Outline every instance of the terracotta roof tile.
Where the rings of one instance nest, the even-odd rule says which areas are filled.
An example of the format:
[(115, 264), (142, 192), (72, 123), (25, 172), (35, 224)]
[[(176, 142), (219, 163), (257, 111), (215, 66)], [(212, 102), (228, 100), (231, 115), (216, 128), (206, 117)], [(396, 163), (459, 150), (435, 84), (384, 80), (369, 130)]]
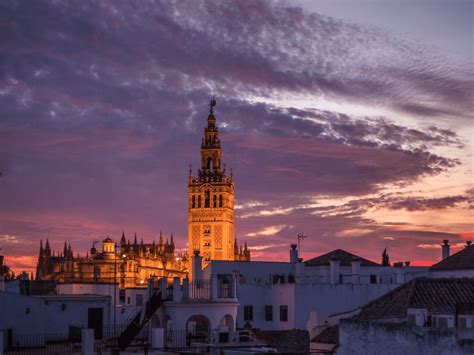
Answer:
[(329, 344), (339, 344), (339, 325), (336, 324), (325, 329), (313, 338), (312, 342), (322, 343)]
[(306, 330), (302, 330), (292, 329), (294, 330), (274, 331), (257, 331), (256, 334), (257, 339), (265, 343), (269, 346), (277, 348), (281, 351), (286, 353), (290, 352), (293, 354), (302, 353), (306, 353), (309, 349), (309, 334)]
[(459, 305), (470, 305), (474, 304), (474, 279), (470, 278), (447, 279), (443, 278), (417, 278), (389, 292), (383, 296), (369, 303), (361, 309), (360, 313), (352, 318), (355, 319), (372, 319), (396, 317), (405, 317), (407, 313), (408, 308), (426, 308), (428, 312), (437, 313), (445, 312), (449, 313), (454, 312)]
[(462, 250), (435, 264), (431, 266), (430, 270), (436, 271), (440, 270), (445, 270), (474, 269), (474, 245), (469, 245)]

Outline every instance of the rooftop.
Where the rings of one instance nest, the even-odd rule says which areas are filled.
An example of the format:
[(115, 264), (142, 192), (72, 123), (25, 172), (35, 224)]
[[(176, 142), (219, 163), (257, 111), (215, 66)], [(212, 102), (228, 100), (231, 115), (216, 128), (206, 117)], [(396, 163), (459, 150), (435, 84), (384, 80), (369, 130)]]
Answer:
[(464, 249), (450, 256), (431, 266), (429, 270), (438, 271), (447, 270), (474, 269), (474, 245), (471, 244), (466, 246)]
[(361, 262), (361, 266), (381, 266), (381, 265), (372, 261), (368, 260), (356, 255), (341, 249), (338, 249), (311, 259), (304, 262), (306, 266), (330, 266), (330, 259), (338, 259), (341, 266), (351, 266), (351, 261), (358, 258)]
[(416, 278), (413, 280), (404, 284), (381, 297), (363, 306), (359, 314), (352, 318), (356, 320), (406, 317), (408, 308), (425, 308), (431, 313), (454, 313), (460, 305), (464, 306), (474, 304), (474, 278), (454, 278), (450, 279), (444, 278)]
[(339, 344), (339, 326), (337, 323), (336, 325), (330, 326), (325, 329), (313, 338), (312, 342), (328, 344)]

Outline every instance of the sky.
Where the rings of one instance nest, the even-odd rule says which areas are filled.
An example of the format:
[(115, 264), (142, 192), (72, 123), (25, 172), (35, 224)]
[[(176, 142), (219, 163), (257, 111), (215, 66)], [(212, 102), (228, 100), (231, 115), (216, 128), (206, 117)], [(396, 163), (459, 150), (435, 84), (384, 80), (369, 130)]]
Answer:
[(288, 260), (290, 246), (301, 232), (309, 237), (302, 241), (300, 255), (306, 259), (340, 248), (378, 262), (385, 247), (392, 262), (409, 260), (415, 265), (430, 265), (440, 259), (442, 239), (449, 239), (454, 252), (474, 236), (473, 123), (473, 6), (471, 1), (388, 1), (92, 1), (4, 1), (0, 3), (0, 246), (8, 264), (16, 271), (34, 271), (40, 240), (48, 238), (53, 248), (59, 251), (67, 240), (75, 253), (85, 254), (96, 240), (109, 236), (118, 240), (123, 230), (128, 238), (157, 239), (161, 230), (166, 238), (172, 233), (179, 252), (187, 247), (187, 176), (190, 163), (195, 175), (199, 162), (199, 148), (211, 95), (217, 96), (216, 115), (227, 168), (233, 168), (236, 191), (235, 233), (239, 244), (248, 243), (254, 260)]

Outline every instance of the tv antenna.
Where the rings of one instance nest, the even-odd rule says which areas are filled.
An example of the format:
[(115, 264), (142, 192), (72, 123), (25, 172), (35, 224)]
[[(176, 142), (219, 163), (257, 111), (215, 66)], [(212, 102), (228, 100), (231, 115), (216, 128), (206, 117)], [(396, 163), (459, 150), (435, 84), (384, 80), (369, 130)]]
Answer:
[(300, 233), (297, 235), (298, 243), (298, 253), (300, 253), (300, 249), (301, 251), (300, 246), (301, 240), (303, 240), (307, 238), (309, 236), (304, 235), (304, 233)]

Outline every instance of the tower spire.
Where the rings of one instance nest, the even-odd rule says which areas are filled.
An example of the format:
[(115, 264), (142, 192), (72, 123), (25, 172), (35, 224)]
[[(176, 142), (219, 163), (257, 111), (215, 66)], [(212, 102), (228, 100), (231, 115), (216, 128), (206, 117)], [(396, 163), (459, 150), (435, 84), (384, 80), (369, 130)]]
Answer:
[(215, 109), (217, 100), (213, 96), (209, 103), (210, 108), (200, 146), (200, 164), (197, 177), (192, 177), (192, 171), (188, 179), (188, 244), (189, 251), (199, 250), (206, 266), (209, 260), (236, 260), (234, 233), (234, 181), (227, 177), (222, 158), (223, 152), (219, 136), (219, 130), (216, 124)]

